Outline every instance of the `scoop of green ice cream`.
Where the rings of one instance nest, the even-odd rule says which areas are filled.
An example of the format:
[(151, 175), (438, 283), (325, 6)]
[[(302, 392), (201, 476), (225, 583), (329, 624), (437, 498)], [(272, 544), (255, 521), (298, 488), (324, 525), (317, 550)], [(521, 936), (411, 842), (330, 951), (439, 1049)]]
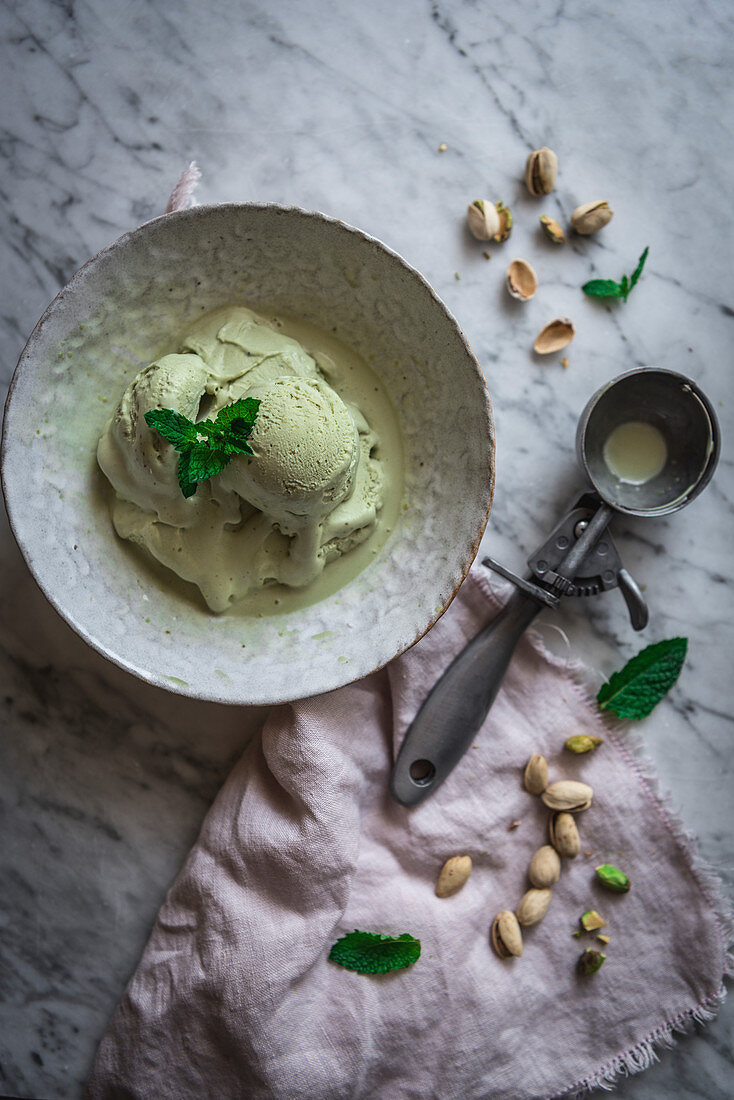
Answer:
[(248, 441), (254, 456), (235, 456), (221, 476), (222, 484), (274, 519), (285, 534), (294, 534), (303, 529), (305, 522), (318, 521), (351, 493), (359, 452), (359, 435), (351, 412), (339, 396), (324, 380), (284, 377), (267, 386), (253, 387), (247, 395), (260, 401), (257, 417)]

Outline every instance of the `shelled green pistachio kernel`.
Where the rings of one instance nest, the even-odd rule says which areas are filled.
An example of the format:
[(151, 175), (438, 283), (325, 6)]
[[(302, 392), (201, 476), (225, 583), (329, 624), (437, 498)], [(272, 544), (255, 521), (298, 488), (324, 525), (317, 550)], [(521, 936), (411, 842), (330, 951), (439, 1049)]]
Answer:
[(587, 976), (596, 973), (602, 966), (606, 958), (604, 954), (588, 947), (579, 958), (578, 967), (580, 973)]
[(607, 922), (600, 916), (596, 910), (590, 910), (581, 915), (580, 922), (585, 931), (592, 931), (606, 926)]
[(614, 892), (621, 893), (625, 893), (630, 890), (631, 884), (629, 877), (622, 871), (614, 866), (609, 864), (604, 864), (596, 867), (595, 869), (598, 881), (606, 888)]

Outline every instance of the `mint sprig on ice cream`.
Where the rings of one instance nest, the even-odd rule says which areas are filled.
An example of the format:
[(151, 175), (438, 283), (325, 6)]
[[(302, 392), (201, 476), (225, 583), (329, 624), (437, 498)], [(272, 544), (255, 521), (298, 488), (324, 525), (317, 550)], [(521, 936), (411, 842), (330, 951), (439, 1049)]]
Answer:
[(260, 401), (254, 398), (243, 398), (222, 409), (214, 420), (205, 420), (195, 423), (180, 413), (166, 408), (147, 411), (144, 416), (148, 426), (169, 441), (179, 454), (178, 480), (183, 496), (187, 498), (194, 494), (198, 483), (220, 474), (233, 455), (252, 455), (253, 451), (247, 442), (255, 422)]

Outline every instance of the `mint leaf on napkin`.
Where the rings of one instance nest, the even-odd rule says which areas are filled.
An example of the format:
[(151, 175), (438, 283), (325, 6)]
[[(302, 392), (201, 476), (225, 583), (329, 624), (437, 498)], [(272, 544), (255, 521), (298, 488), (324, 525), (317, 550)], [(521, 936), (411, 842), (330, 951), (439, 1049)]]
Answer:
[(328, 958), (332, 961), (348, 969), (365, 974), (383, 973), (391, 970), (405, 968), (417, 961), (421, 952), (421, 942), (407, 933), (395, 936), (356, 930), (345, 935), (332, 946)]
[(253, 455), (247, 441), (256, 418), (260, 402), (253, 398), (243, 398), (220, 410), (215, 420), (205, 420), (194, 423), (182, 414), (170, 409), (151, 410), (145, 413), (145, 420), (150, 428), (157, 431), (179, 452), (178, 479), (182, 494), (188, 498), (195, 493), (197, 483), (220, 474), (234, 454)]
[(686, 657), (688, 638), (677, 637), (659, 642), (647, 647), (634, 657), (619, 671), (614, 673), (607, 683), (603, 684), (597, 695), (597, 701), (601, 710), (612, 710), (619, 718), (637, 720), (646, 717), (667, 693), (677, 680)]

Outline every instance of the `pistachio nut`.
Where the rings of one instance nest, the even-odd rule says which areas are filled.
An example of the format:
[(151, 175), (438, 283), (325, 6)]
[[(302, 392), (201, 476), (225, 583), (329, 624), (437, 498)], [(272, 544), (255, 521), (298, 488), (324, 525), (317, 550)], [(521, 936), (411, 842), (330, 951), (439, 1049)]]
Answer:
[(552, 890), (548, 888), (541, 889), (532, 888), (523, 895), (516, 909), (516, 914), (519, 924), (523, 926), (530, 926), (540, 921), (546, 914), (552, 898)]
[(558, 853), (565, 858), (574, 858), (580, 853), (580, 839), (576, 823), (572, 815), (567, 812), (559, 812), (551, 815), (549, 825), (549, 832), (551, 843)]
[(579, 812), (586, 809), (590, 806), (593, 795), (593, 789), (585, 783), (573, 780), (562, 780), (552, 784), (542, 793), (541, 797), (546, 806), (553, 810), (564, 811), (571, 813)]
[(575, 754), (584, 754), (592, 751), (598, 746), (603, 743), (603, 738), (595, 737), (587, 735), (575, 735), (567, 739), (565, 743), (565, 748), (569, 751)]
[(571, 225), (576, 232), (582, 235), (589, 235), (596, 232), (607, 224), (612, 218), (614, 213), (607, 201), (595, 201), (576, 207), (571, 216)]
[(554, 885), (560, 878), (561, 866), (559, 854), (551, 845), (544, 845), (535, 852), (531, 860), (528, 873), (530, 881), (535, 888), (546, 889)]
[(534, 795), (540, 795), (546, 789), (548, 778), (548, 766), (545, 757), (539, 754), (533, 754), (530, 758), (526, 766), (524, 773), (524, 784), (528, 792)]
[(531, 152), (527, 158), (525, 174), (525, 181), (529, 191), (534, 196), (549, 194), (554, 190), (556, 179), (558, 163), (557, 155), (550, 149), (543, 146), (541, 149)]
[(435, 891), (436, 895), (441, 898), (448, 897), (456, 893), (464, 886), (472, 871), (472, 859), (468, 856), (454, 856), (447, 860), (440, 871)]
[(625, 893), (630, 890), (631, 884), (629, 877), (622, 871), (612, 865), (604, 864), (596, 867), (595, 869), (598, 881), (606, 888), (614, 892), (621, 893)]
[(544, 355), (558, 351), (567, 346), (572, 340), (575, 334), (574, 324), (567, 318), (559, 318), (546, 325), (538, 335), (534, 343), (533, 348), (536, 353)]
[(589, 910), (581, 915), (580, 922), (585, 931), (593, 931), (606, 926), (607, 922), (600, 916), (596, 910)]
[(604, 963), (606, 956), (600, 952), (590, 948), (587, 948), (580, 957), (578, 965), (579, 972), (584, 975), (591, 975), (597, 972)]
[(506, 287), (511, 296), (520, 301), (527, 301), (533, 297), (538, 287), (538, 280), (536, 272), (526, 260), (516, 259), (509, 264), (506, 275)]
[(596, 940), (606, 945), (610, 943), (611, 937), (608, 935), (604, 934), (600, 934), (596, 936)]
[(500, 226), (498, 231), (493, 238), (497, 243), (501, 243), (508, 239), (511, 233), (513, 224), (513, 219), (510, 209), (504, 205), (502, 201), (498, 201), (495, 205), (496, 211), (499, 218)]
[(556, 244), (564, 244), (566, 240), (563, 230), (558, 222), (547, 215), (540, 216), (540, 222), (543, 232), (548, 239)]
[(515, 914), (508, 910), (502, 910), (496, 915), (491, 928), (491, 942), (496, 952), (500, 958), (521, 957), (523, 949), (522, 940), (522, 933)]
[(467, 207), (467, 222), (472, 235), (479, 240), (492, 240), (500, 230), (500, 217), (494, 204), (485, 200), (477, 199)]

